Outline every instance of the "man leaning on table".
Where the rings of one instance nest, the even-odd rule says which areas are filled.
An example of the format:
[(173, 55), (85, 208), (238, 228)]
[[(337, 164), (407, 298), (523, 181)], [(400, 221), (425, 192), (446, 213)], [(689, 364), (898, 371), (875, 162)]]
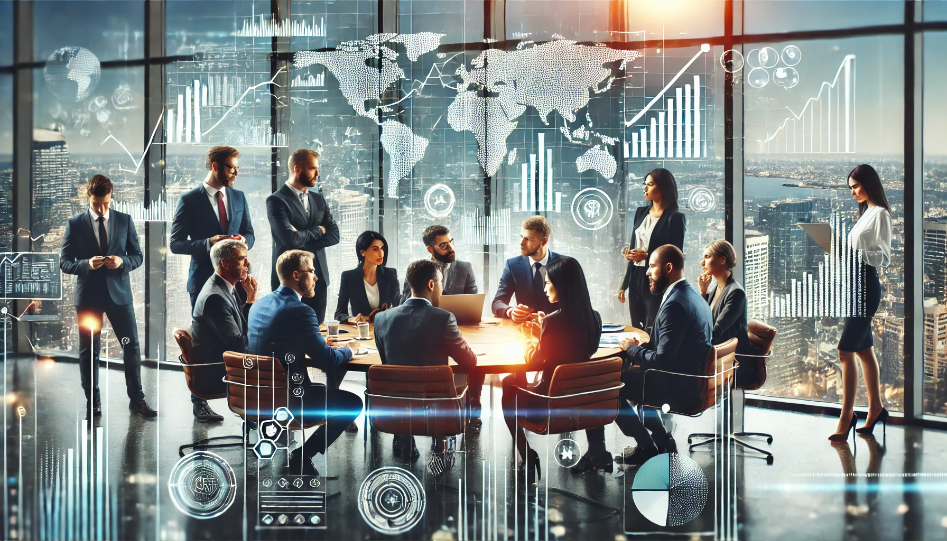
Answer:
[[(436, 264), (429, 260), (419, 260), (410, 264), (405, 278), (413, 294), (402, 305), (377, 314), (375, 321), (375, 342), (383, 364), (410, 366), (435, 366), (448, 364), (448, 357), (453, 358), (457, 366), (453, 369), (458, 372), (467, 373), (476, 367), (477, 357), (461, 335), (455, 316), (451, 313), (437, 307), (442, 293), (442, 276)], [(416, 459), (418, 454), (413, 437), (395, 435), (394, 454), (406, 460)], [(436, 463), (436, 455), (445, 453), (444, 438), (435, 438), (431, 466), (433, 472), (443, 466)], [(448, 468), (454, 463), (448, 449), (445, 459)], [(455, 382), (464, 378), (455, 376)]]
[[(561, 256), (549, 250), (547, 246), (551, 232), (551, 227), (547, 220), (540, 216), (532, 216), (523, 221), (520, 246), (521, 255), (508, 259), (500, 279), (499, 286), (492, 304), (492, 311), (496, 317), (512, 319), (515, 323), (522, 323), (527, 321), (538, 312), (550, 313), (555, 309), (544, 293), (546, 266)], [(516, 304), (509, 304), (515, 294)]]

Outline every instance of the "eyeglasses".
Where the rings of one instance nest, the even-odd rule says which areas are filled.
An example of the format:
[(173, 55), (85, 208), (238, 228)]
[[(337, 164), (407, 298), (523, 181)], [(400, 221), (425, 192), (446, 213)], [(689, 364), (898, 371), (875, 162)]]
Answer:
[(306, 273), (315, 274), (315, 269), (313, 268), (311, 269), (301, 269), (300, 272)]
[(232, 174), (238, 174), (238, 168), (229, 164), (222, 162), (217, 162), (221, 165), (225, 166), (229, 169)]
[(441, 250), (446, 250), (453, 244), (454, 240), (455, 239), (450, 239), (449, 241), (438, 244), (437, 247)]

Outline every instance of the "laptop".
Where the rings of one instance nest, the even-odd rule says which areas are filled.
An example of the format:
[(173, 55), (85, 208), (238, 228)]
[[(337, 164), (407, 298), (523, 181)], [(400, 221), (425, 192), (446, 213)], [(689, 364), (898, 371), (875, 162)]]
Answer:
[(459, 324), (480, 324), (482, 316), (485, 294), (459, 294), (455, 295), (441, 295), (438, 308), (446, 310), (454, 314)]
[(828, 224), (820, 223), (797, 223), (796, 225), (803, 229), (826, 253), (831, 253), (831, 248), (833, 232), (831, 228)]

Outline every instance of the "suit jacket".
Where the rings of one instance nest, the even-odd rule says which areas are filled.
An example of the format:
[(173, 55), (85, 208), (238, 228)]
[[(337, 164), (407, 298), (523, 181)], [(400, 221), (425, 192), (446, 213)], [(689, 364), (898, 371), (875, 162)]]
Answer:
[(435, 366), (448, 364), (448, 357), (453, 358), (458, 365), (454, 371), (468, 373), (477, 365), (477, 358), (461, 335), (455, 316), (450, 312), (433, 306), (424, 299), (411, 298), (400, 306), (378, 314), (375, 320), (375, 341), (383, 364), (411, 366)]
[[(349, 318), (361, 314), (367, 316), (372, 312), (365, 289), (362, 266), (360, 265), (354, 269), (342, 272), (341, 279), (339, 297), (334, 319), (343, 322)], [(379, 309), (383, 303), (391, 308), (400, 304), (399, 285), (396, 269), (379, 266), (376, 275), (379, 294)], [(351, 305), (351, 313), (349, 313), (349, 305)]]
[(295, 291), (284, 286), (280, 286), (272, 293), (256, 301), (249, 311), (248, 332), (248, 353), (255, 355), (274, 356), (280, 360), (293, 383), (308, 381), (307, 366), (312, 366), (329, 374), (352, 359), (352, 353), (348, 348), (337, 349), (329, 347), (319, 332), (319, 323), (314, 310), (302, 302)]
[[(668, 244), (675, 245), (683, 251), (684, 236), (686, 229), (686, 218), (680, 210), (665, 210), (655, 225), (650, 238), (648, 249), (648, 258), (644, 267), (637, 267), (641, 271), (635, 272), (635, 262), (629, 261), (627, 265), (620, 289), (625, 290), (632, 286), (636, 287), (641, 291), (645, 291), (650, 287), (646, 276), (647, 262), (654, 250), (661, 246)], [(637, 208), (633, 223), (633, 227), (629, 243), (634, 249), (635, 245), (634, 233), (648, 215), (653, 203)]]
[(226, 188), (227, 200), (228, 226), (227, 231), (223, 231), (202, 183), (182, 196), (176, 208), (171, 227), (170, 242), (171, 253), (191, 255), (191, 259), (186, 290), (190, 293), (201, 292), (206, 282), (216, 272), (210, 257), (210, 237), (217, 235), (241, 235), (246, 241), (249, 249), (253, 247), (255, 238), (246, 197), (240, 190)]
[[(116, 305), (126, 305), (134, 303), (128, 274), (142, 265), (143, 257), (135, 227), (129, 215), (110, 209), (107, 226), (108, 248), (107, 253), (102, 254), (93, 230), (93, 224), (90, 211), (86, 211), (68, 220), (60, 252), (60, 267), (63, 273), (78, 275), (75, 292), (75, 306), (101, 307), (108, 298)], [(118, 269), (108, 269), (104, 266), (94, 270), (89, 267), (89, 258), (103, 255), (118, 255), (124, 263)]]
[[(448, 268), (443, 278), (443, 295), (470, 294), (475, 294), (479, 292), (472, 265), (468, 262), (455, 260)], [(402, 303), (411, 298), (412, 294), (409, 283), (406, 281), (401, 295)]]
[[(492, 304), (492, 311), (496, 317), (506, 317), (506, 311), (510, 306), (510, 302), (515, 293), (517, 303), (523, 304), (535, 310), (544, 312), (548, 314), (555, 310), (555, 306), (543, 295), (538, 299), (534, 298), (533, 291), (533, 277), (534, 273), (533, 260), (526, 256), (517, 256), (507, 260), (500, 281), (499, 286)], [(562, 256), (550, 250), (547, 265)]]
[(699, 373), (711, 347), (713, 318), (710, 308), (697, 291), (685, 280), (675, 284), (657, 313), (654, 326), (651, 330), (649, 343), (642, 345), (631, 345), (624, 354), (635, 364), (647, 368), (653, 368), (695, 375)]
[(716, 280), (712, 280), (704, 297), (707, 303), (711, 305), (713, 318), (712, 344), (721, 344), (733, 338), (738, 338), (738, 349), (740, 353), (749, 352), (750, 346), (747, 331), (747, 303), (746, 294), (741, 284), (734, 279), (732, 274), (728, 279), (722, 293), (722, 297), (715, 308), (711, 304), (713, 299), (716, 294), (717, 286)]
[[(331, 214), (323, 196), (313, 189), (307, 190), (310, 212), (306, 214), (304, 208), (292, 188), (285, 185), (266, 199), (267, 215), (273, 237), (271, 286), (274, 290), (281, 286), (275, 268), (278, 257), (288, 250), (297, 249), (305, 250), (313, 253), (315, 257), (314, 264), (317, 278), (325, 284), (329, 283), (329, 272), (324, 249), (339, 243), (340, 239), (339, 229)], [(325, 227), (325, 234), (320, 230), (319, 226)]]
[(583, 339), (577, 336), (576, 328), (569, 317), (560, 311), (556, 311), (543, 319), (539, 344), (529, 360), (530, 370), (541, 370), (541, 381), (534, 389), (540, 394), (546, 394), (551, 378), (556, 367), (563, 364), (583, 362), (589, 361), (597, 350), (601, 336), (602, 322), (598, 312), (593, 311), (597, 331), (594, 336)]
[[(193, 339), (192, 349), (196, 364), (216, 363), (223, 362), (223, 352), (230, 351), (243, 353), (247, 352), (247, 318), (252, 304), (238, 302), (230, 292), (228, 283), (219, 275), (215, 273), (204, 285), (196, 301), (192, 315), (192, 326), (191, 331)], [(225, 367), (222, 365), (212, 368), (201, 369), (197, 374), (200, 379), (212, 383), (219, 383), (226, 372)]]

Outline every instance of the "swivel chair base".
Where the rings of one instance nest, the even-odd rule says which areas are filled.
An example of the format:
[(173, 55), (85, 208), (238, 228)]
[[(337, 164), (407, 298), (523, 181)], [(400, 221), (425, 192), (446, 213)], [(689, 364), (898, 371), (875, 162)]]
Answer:
[[(767, 443), (772, 443), (772, 436), (759, 433), (750, 433), (740, 432), (732, 435), (731, 440), (737, 445), (760, 453), (766, 457), (766, 461), (768, 465), (772, 465), (774, 461), (772, 453), (754, 446), (745, 441), (741, 440), (738, 436), (758, 436), (767, 437)], [(700, 447), (722, 441), (722, 436), (706, 433), (696, 433), (688, 435), (689, 451), (693, 451), (696, 447)], [(709, 438), (697, 443), (693, 443), (694, 438)]]

